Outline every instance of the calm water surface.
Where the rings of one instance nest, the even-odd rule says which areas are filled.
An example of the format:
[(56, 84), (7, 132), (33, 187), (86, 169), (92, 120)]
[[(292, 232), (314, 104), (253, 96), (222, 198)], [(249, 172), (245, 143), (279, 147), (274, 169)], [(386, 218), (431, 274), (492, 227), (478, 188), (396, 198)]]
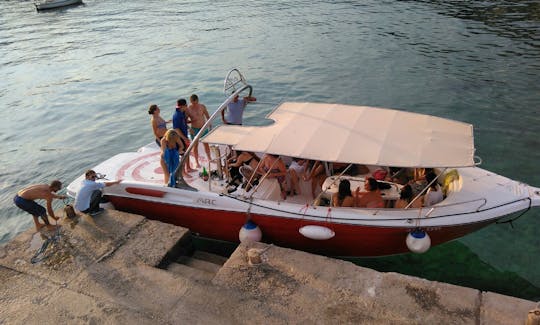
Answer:
[[(30, 217), (14, 207), (11, 201), (16, 191), (27, 184), (59, 178), (67, 183), (95, 164), (119, 152), (133, 150), (153, 140), (146, 108), (152, 103), (160, 104), (163, 116), (172, 115), (175, 99), (196, 93), (211, 111), (225, 99), (221, 91), (223, 77), (230, 68), (239, 67), (253, 86), (260, 103), (249, 107), (247, 122), (256, 124), (279, 101), (319, 101), (388, 107), (452, 118), (474, 124), (477, 152), (483, 159), (483, 168), (540, 187), (540, 175), (537, 170), (540, 158), (540, 4), (536, 1), (478, 1), (471, 4), (464, 1), (348, 1), (332, 2), (310, 1), (140, 1), (86, 0), (84, 5), (41, 13), (36, 12), (31, 1), (1, 1), (0, 6), (0, 104), (3, 110), (0, 126), (0, 242), (4, 242), (33, 225)], [(510, 225), (493, 225), (459, 240), (434, 248), (424, 255), (406, 255), (376, 259), (355, 259), (355, 263), (385, 271), (395, 271), (531, 299), (540, 299), (540, 210), (532, 210)]]

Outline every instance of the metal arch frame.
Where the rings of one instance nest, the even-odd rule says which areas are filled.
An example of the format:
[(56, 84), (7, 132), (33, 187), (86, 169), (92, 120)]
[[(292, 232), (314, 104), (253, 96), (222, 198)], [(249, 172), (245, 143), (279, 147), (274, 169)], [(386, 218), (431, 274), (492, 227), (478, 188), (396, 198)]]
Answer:
[[(245, 84), (245, 85), (232, 93), (218, 108), (210, 117), (205, 123), (197, 134), (192, 140), (190, 145), (182, 156), (179, 164), (175, 171), (175, 177), (177, 181), (176, 188), (180, 188), (194, 191), (198, 191), (197, 189), (191, 186), (184, 180), (182, 172), (185, 163), (191, 152), (196, 144), (198, 145), (198, 142), (204, 132), (221, 113), (234, 98), (239, 94), (245, 90), (249, 88), (249, 93), (248, 97), (252, 95), (253, 88), (249, 84)], [(227, 76), (228, 78), (230, 73), (237, 69), (233, 69)]]

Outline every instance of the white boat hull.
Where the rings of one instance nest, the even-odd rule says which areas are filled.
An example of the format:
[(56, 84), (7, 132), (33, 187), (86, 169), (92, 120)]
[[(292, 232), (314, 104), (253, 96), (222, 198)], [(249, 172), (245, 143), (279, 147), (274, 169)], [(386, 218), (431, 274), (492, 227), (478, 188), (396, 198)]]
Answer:
[[(260, 227), (265, 241), (288, 247), (337, 256), (380, 256), (407, 252), (406, 239), (409, 232), (416, 228), (421, 228), (429, 234), (433, 246), (458, 238), (493, 223), (507, 215), (527, 209), (540, 203), (540, 190), (476, 167), (459, 168), (460, 182), (442, 203), (430, 208), (406, 209), (381, 208), (377, 209), (355, 208), (332, 208), (312, 205), (311, 195), (295, 196), (279, 202), (271, 189), (263, 189), (250, 200), (242, 193), (227, 194), (223, 181), (217, 180), (204, 181), (195, 174), (185, 175), (184, 179), (197, 190), (173, 188), (162, 185), (164, 181), (159, 163), (159, 152), (153, 143), (142, 148), (137, 152), (120, 154), (96, 166), (94, 170), (99, 173), (106, 174), (108, 179), (123, 179), (121, 184), (104, 189), (106, 194), (117, 209), (142, 215), (189, 228), (194, 232), (206, 237), (237, 242), (238, 233), (248, 217)], [(298, 231), (308, 226), (328, 229), (335, 235), (324, 240), (308, 238)], [(68, 186), (68, 193), (74, 197), (82, 180), (83, 175)], [(201, 149), (200, 156), (205, 156)]]

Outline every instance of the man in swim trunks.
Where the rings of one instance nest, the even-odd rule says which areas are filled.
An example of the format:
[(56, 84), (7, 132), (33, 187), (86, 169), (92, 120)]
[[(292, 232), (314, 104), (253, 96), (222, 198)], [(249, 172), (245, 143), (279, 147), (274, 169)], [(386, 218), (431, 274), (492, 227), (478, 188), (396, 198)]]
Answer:
[[(50, 230), (54, 230), (56, 227), (50, 224), (47, 214), (55, 220), (59, 219), (54, 214), (52, 207), (52, 199), (66, 199), (65, 195), (54, 194), (61, 189), (62, 185), (60, 181), (54, 179), (50, 185), (46, 184), (38, 184), (29, 186), (19, 191), (16, 195), (13, 200), (16, 206), (32, 215), (34, 220), (35, 226), (37, 231), (44, 227)], [(33, 201), (39, 199), (46, 200), (47, 209), (35, 202)], [(41, 224), (39, 221), (39, 217), (41, 217), (45, 224)]]
[[(198, 95), (194, 94), (190, 98), (190, 104), (188, 107), (186, 112), (191, 122), (192, 137), (195, 137), (199, 132), (205, 123), (210, 117), (210, 116), (205, 105), (199, 103)], [(194, 149), (194, 153), (196, 160), (197, 168), (200, 168), (200, 165), (198, 151), (198, 142)], [(208, 160), (212, 159), (211, 158), (209, 145), (204, 142), (204, 146)], [(211, 127), (211, 125), (203, 132), (202, 136), (206, 135)]]

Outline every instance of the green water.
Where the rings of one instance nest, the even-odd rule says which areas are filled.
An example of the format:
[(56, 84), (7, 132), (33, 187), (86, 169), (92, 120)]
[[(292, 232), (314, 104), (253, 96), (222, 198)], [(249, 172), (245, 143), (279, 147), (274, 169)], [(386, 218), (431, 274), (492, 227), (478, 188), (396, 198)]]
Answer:
[[(0, 128), (0, 243), (31, 227), (33, 219), (12, 204), (13, 195), (24, 185), (58, 178), (68, 184), (85, 170), (120, 152), (131, 151), (153, 141), (147, 109), (152, 102), (161, 106), (163, 117), (172, 116), (175, 100), (196, 93), (212, 113), (223, 100), (222, 85), (226, 71), (238, 67), (253, 86), (259, 104), (249, 106), (245, 114), (246, 124), (257, 124), (280, 101), (311, 101), (387, 107), (451, 118), (473, 124), (477, 153), (483, 160), (482, 168), (540, 187), (540, 36), (540, 5), (538, 1), (374, 1), (178, 1), (174, 0), (146, 1), (84, 0), (85, 5), (59, 10), (37, 13), (31, 1), (1, 1), (0, 9), (0, 105), (3, 109)], [(528, 298), (539, 297), (540, 277), (540, 212), (537, 208), (524, 215), (513, 225), (493, 225), (448, 244), (440, 246), (421, 256), (411, 255), (355, 261), (362, 265)]]

